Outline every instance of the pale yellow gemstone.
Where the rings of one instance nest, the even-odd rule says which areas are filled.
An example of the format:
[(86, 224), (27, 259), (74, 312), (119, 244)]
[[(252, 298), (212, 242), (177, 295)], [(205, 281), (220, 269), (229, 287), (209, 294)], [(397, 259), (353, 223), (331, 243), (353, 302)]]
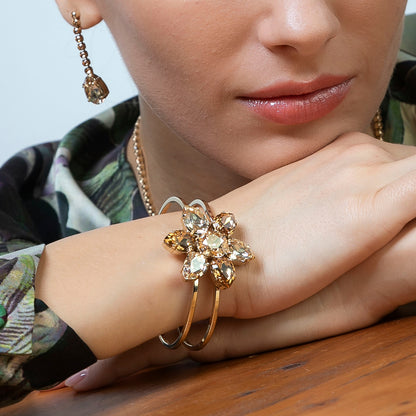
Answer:
[(206, 213), (202, 208), (197, 206), (195, 207), (185, 206), (182, 217), (183, 218), (183, 222), (186, 228), (191, 234), (204, 235), (208, 230), (210, 221)]
[(89, 102), (96, 104), (101, 104), (105, 99), (108, 96), (109, 92), (108, 88), (104, 81), (98, 76), (94, 75), (85, 79), (83, 86), (86, 95)]
[(215, 217), (215, 221), (220, 227), (223, 230), (229, 235), (233, 233), (236, 228), (237, 224), (235, 217), (232, 213), (228, 213), (222, 212), (224, 213), (221, 213)]
[(185, 280), (194, 280), (199, 278), (203, 276), (207, 270), (209, 264), (207, 260), (204, 255), (196, 252), (190, 252), (187, 257), (185, 261), (182, 269), (182, 273)]
[(217, 288), (224, 289), (229, 288), (235, 279), (236, 275), (234, 266), (232, 262), (228, 260), (224, 259), (214, 259), (211, 263), (211, 271), (215, 284)]
[(228, 241), (224, 236), (219, 233), (209, 231), (200, 241), (199, 246), (199, 251), (208, 257), (221, 257), (225, 255), (227, 251), (228, 247)]
[(254, 256), (249, 246), (245, 244), (241, 241), (236, 239), (230, 239), (228, 242), (229, 245), (228, 258), (233, 261), (239, 261), (243, 263), (244, 263), (254, 258)]
[(174, 254), (181, 254), (186, 253), (192, 250), (194, 245), (192, 237), (190, 233), (183, 230), (178, 230), (168, 234), (165, 238), (164, 242)]

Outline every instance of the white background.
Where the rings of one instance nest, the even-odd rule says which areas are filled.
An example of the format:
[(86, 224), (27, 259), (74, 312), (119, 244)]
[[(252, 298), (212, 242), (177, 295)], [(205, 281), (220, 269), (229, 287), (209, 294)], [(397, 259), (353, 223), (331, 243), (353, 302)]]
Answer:
[[(2, 5), (2, 22), (0, 32), (2, 40), (2, 48), (0, 64), (0, 164), (20, 149), (35, 143), (59, 139), (70, 129), (80, 122), (115, 104), (136, 94), (136, 88), (125, 68), (110, 33), (103, 24), (84, 32), (87, 46), (95, 72), (103, 77), (109, 86), (111, 93), (105, 104), (98, 106), (86, 102), (81, 86), (84, 78), (83, 71), (71, 28), (60, 15), (53, 0), (5, 0)], [(416, 13), (416, 0), (409, 0), (407, 13)]]

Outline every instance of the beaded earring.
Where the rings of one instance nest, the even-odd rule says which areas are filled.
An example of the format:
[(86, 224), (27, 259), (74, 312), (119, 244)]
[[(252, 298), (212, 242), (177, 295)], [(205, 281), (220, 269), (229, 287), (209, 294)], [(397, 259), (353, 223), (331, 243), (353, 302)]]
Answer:
[(86, 73), (86, 77), (83, 86), (88, 101), (95, 104), (101, 104), (109, 94), (109, 90), (102, 78), (95, 74), (91, 66), (91, 61), (90, 61), (82, 33), (81, 22), (78, 13), (74, 11), (71, 13), (72, 19), (73, 30), (82, 61), (82, 65), (85, 67), (84, 72)]

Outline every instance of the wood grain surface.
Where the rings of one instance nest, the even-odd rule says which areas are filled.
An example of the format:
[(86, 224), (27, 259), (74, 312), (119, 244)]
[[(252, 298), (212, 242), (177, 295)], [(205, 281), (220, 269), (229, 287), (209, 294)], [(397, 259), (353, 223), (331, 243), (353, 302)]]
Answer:
[(344, 335), (308, 344), (248, 357), (211, 364), (200, 364), (189, 361), (163, 368), (150, 370), (129, 378), (114, 386), (88, 393), (76, 394), (69, 389), (43, 393), (33, 393), (21, 403), (0, 410), (0, 416), (59, 416), (74, 415), (78, 416), (181, 415), (257, 415), (332, 415), (369, 415), (373, 416), (386, 415), (416, 415), (416, 316), (385, 323)]

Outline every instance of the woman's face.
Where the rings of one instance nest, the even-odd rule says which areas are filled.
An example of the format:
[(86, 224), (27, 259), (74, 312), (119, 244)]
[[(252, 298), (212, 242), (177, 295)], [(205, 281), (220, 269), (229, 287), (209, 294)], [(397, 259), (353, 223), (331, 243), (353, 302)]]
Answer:
[(101, 12), (117, 41), (124, 58), (145, 102), (155, 115), (180, 137), (199, 151), (241, 175), (250, 179), (311, 154), (346, 131), (369, 131), (369, 125), (384, 95), (394, 64), (401, 35), (402, 20), (406, 4), (404, 0), (129, 0), (96, 0)]

